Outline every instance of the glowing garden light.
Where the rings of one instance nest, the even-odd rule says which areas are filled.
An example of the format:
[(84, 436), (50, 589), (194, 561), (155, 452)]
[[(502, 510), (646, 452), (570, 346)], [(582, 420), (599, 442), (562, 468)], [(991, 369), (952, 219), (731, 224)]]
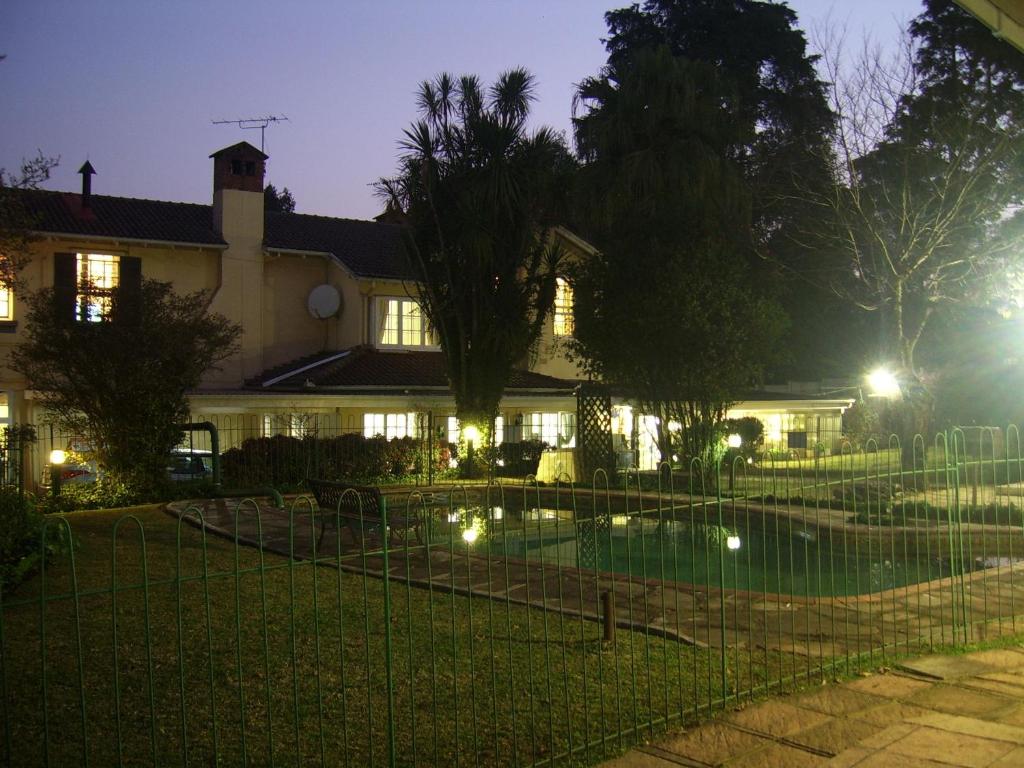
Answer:
[(728, 549), (734, 551), (739, 549), (741, 545), (741, 540), (739, 536), (735, 535), (731, 535), (727, 537), (726, 544)]
[(880, 367), (869, 373), (867, 377), (867, 381), (869, 389), (869, 394), (873, 396), (887, 398), (894, 398), (899, 397), (901, 391), (898, 379), (892, 372), (885, 368)]
[(730, 448), (740, 448), (742, 444), (742, 440), (741, 435), (735, 433), (728, 435), (727, 440), (727, 446)]

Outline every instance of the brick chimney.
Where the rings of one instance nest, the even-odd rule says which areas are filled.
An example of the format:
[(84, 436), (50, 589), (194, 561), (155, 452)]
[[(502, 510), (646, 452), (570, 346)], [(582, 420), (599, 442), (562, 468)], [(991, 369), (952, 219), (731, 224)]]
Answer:
[(219, 385), (238, 386), (245, 380), (263, 370), (263, 335), (262, 326), (264, 250), (264, 172), (267, 155), (246, 142), (241, 142), (209, 155), (214, 162), (213, 185), (213, 226), (228, 246), (221, 254), (221, 283), (211, 303), (211, 310), (220, 313), (242, 326), (241, 349), (220, 367), (216, 380)]
[(264, 180), (265, 164), (268, 156), (247, 142), (241, 142), (209, 155), (214, 161), (213, 190), (213, 226), (232, 246), (238, 241), (252, 241), (261, 246), (263, 237)]

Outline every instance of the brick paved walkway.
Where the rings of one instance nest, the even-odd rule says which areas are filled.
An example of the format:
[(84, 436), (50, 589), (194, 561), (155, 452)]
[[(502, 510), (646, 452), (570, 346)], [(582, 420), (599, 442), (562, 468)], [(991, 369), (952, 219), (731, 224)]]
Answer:
[(734, 710), (700, 726), (666, 736), (656, 744), (636, 748), (620, 758), (604, 764), (603, 768), (662, 768), (724, 766), (731, 768), (799, 768), (810, 766), (877, 768), (917, 768), (964, 765), (973, 768), (1005, 768), (1024, 766), (1024, 648), (1004, 650), (989, 650), (954, 656), (927, 656), (904, 662), (892, 670)]

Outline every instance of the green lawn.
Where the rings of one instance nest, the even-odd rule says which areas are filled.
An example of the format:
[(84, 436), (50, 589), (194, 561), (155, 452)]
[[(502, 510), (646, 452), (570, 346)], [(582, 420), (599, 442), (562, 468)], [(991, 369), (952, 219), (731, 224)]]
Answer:
[[(156, 508), (137, 513), (145, 532), (145, 561), (138, 527), (130, 519), (121, 523), (115, 548), (111, 534), (120, 512), (72, 513), (80, 622), (76, 628), (70, 566), (65, 562), (51, 566), (45, 576), (46, 609), (40, 600), (44, 584), (40, 575), (3, 599), (3, 756), (10, 765), (42, 765), (47, 742), (50, 764), (107, 766), (118, 763), (180, 764), (183, 742), (192, 765), (261, 765), (350, 765), (386, 765), (387, 674), (382, 581), (267, 555), (260, 570), (260, 553), (211, 536), (205, 542), (207, 579), (203, 579), (204, 545), (201, 533), (186, 524), (178, 534), (177, 521)], [(645, 724), (684, 712), (691, 717), (721, 695), (719, 654), (621, 629), (614, 644), (602, 644), (599, 624), (494, 600), (458, 597), (392, 582), (394, 712), (398, 765), (528, 764), (577, 749), (573, 763), (589, 764), (653, 733)], [(729, 679), (738, 672), (745, 688), (761, 679), (767, 664), (774, 676), (787, 661), (729, 653)], [(110, 587), (116, 555), (116, 610)], [(178, 556), (184, 583), (174, 586)], [(598, 746), (603, 736), (616, 735), (605, 747)]]

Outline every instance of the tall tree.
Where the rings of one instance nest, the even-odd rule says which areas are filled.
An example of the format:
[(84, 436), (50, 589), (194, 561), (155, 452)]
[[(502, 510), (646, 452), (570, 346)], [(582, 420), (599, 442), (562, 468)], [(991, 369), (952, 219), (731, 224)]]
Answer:
[(816, 57), (809, 54), (804, 34), (797, 27), (796, 13), (784, 4), (754, 0), (650, 0), (607, 13), (609, 65), (617, 68), (630, 62), (642, 50), (667, 44), (673, 55), (712, 66), (729, 88), (723, 97), (728, 99), (732, 125), (729, 155), (743, 171), (752, 193), (752, 221), (758, 244), (766, 250), (777, 231), (801, 211), (791, 192), (798, 181), (827, 179), (820, 149), (827, 146), (833, 123), (824, 84), (818, 79), (815, 68)]
[(838, 52), (830, 56), (834, 106), (840, 119), (834, 155), (835, 185), (825, 193), (809, 190), (803, 199), (816, 208), (821, 226), (811, 232), (810, 247), (837, 255), (836, 288), (863, 309), (875, 313), (879, 322), (879, 356), (897, 367), (904, 385), (905, 403), (896, 426), (905, 439), (929, 428), (936, 372), (921, 362), (920, 345), (934, 321), (953, 306), (985, 303), (994, 297), (996, 285), (1020, 273), (1019, 260), (1024, 237), (1020, 207), (1024, 193), (1024, 123), (1021, 119), (1024, 84), (1024, 54), (993, 38), (977, 21), (947, 0), (932, 0), (911, 27), (911, 47), (902, 66), (891, 66), (875, 57), (860, 61), (850, 78), (837, 68)]
[(446, 73), (422, 84), (417, 98), (421, 119), (405, 131), (398, 175), (378, 182), (378, 191), (391, 207), (405, 216), (406, 248), (417, 283), (416, 292), (426, 316), (440, 341), (460, 423), (471, 424), (488, 435), (513, 366), (524, 361), (540, 334), (554, 299), (559, 252), (548, 233), (560, 221), (572, 160), (560, 137), (546, 127), (528, 133), (527, 122), (535, 81), (524, 69), (506, 71), (486, 90), (475, 76), (452, 77)]
[[(576, 143), (583, 165), (579, 175), (580, 213), (600, 253), (580, 266), (575, 272), (576, 320), (572, 351), (588, 372), (628, 394), (645, 412), (659, 417), (659, 447), (665, 460), (677, 451), (687, 457), (712, 458), (717, 428), (730, 404), (756, 381), (781, 328), (779, 309), (752, 290), (746, 256), (751, 250), (749, 194), (740, 168), (730, 154), (737, 127), (727, 89), (711, 66), (674, 57), (665, 47), (636, 54), (628, 63), (610, 65), (602, 76), (582, 82), (577, 94)], [(680, 424), (679, 445), (667, 427), (672, 421)]]
[(90, 438), (98, 461), (112, 479), (144, 494), (164, 482), (169, 454), (181, 439), (179, 426), (188, 415), (186, 391), (197, 386), (204, 372), (234, 352), (240, 329), (222, 316), (205, 312), (210, 297), (206, 291), (177, 296), (168, 283), (143, 280), (140, 286), (115, 288), (110, 314), (98, 322), (77, 321), (66, 309), (74, 309), (51, 287), (28, 295), (24, 341), (11, 353), (11, 367), (24, 375), (42, 405), (67, 427)]

